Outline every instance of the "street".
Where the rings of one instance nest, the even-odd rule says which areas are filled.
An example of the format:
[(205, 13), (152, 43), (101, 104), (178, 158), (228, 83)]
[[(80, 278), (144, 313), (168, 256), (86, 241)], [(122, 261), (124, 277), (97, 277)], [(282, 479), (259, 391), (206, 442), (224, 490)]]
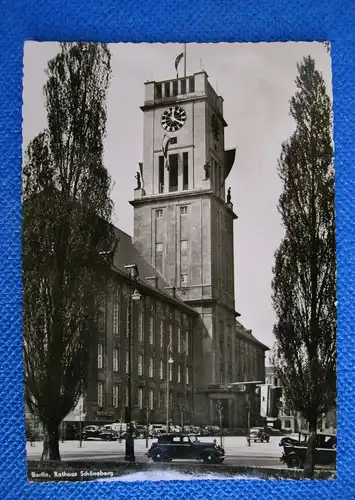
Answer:
[[(282, 449), (279, 444), (281, 438), (278, 436), (272, 436), (269, 443), (251, 443), (251, 446), (248, 445), (245, 437), (235, 436), (227, 436), (223, 438), (223, 446), (227, 456), (224, 462), (226, 465), (255, 466), (262, 466), (272, 468), (285, 468), (286, 466), (281, 463), (279, 459), (282, 453)], [(78, 441), (66, 441), (63, 443), (59, 442), (60, 452), (62, 460), (81, 460), (85, 459), (99, 462), (111, 460), (123, 460), (125, 452), (125, 440), (120, 443), (115, 441), (89, 440), (82, 442), (82, 446), (80, 449)], [(137, 462), (145, 462), (150, 460), (145, 456), (147, 451), (145, 439), (135, 439), (135, 454)], [(32, 448), (28, 442), (26, 448), (28, 460), (36, 460), (40, 459), (42, 451), (42, 442), (36, 442)], [(212, 442), (216, 438), (219, 445), (220, 437), (201, 437), (200, 441)], [(155, 440), (150, 439), (148, 443), (148, 449)]]

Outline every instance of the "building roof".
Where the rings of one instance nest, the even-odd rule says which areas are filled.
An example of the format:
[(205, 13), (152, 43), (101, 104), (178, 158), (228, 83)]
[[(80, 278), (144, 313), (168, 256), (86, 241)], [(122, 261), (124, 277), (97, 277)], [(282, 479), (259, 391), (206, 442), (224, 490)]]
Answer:
[(271, 349), (261, 342), (252, 334), (252, 330), (247, 330), (237, 319), (236, 322), (236, 331), (237, 335), (238, 335), (246, 340), (258, 345), (260, 347), (265, 351), (269, 350)]
[[(185, 309), (190, 313), (197, 314), (195, 310), (187, 305), (176, 293), (175, 297), (164, 288), (172, 288), (165, 280), (161, 274), (151, 265), (139, 251), (134, 244), (131, 236), (114, 226), (113, 225), (118, 242), (118, 246), (113, 259), (114, 270), (119, 272), (128, 278), (129, 274), (129, 270), (124, 268), (125, 265), (137, 264), (139, 272), (139, 278), (138, 283), (153, 294), (161, 296), (164, 299), (176, 305)], [(147, 278), (152, 278), (157, 277), (157, 286), (150, 284), (147, 280)]]

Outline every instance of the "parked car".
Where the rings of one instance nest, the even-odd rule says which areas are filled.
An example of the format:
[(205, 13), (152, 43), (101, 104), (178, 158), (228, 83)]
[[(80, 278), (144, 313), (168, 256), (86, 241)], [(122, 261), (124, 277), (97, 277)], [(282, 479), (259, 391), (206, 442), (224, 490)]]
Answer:
[(225, 453), (223, 448), (218, 446), (216, 442), (200, 442), (197, 438), (197, 436), (188, 435), (180, 433), (172, 433), (170, 434), (163, 434), (159, 437), (157, 442), (153, 443), (147, 454), (148, 458), (150, 458), (155, 462), (170, 462), (176, 459), (191, 459), (202, 460), (206, 463), (210, 463), (217, 464), (222, 463), (225, 457)]
[(305, 438), (305, 436), (301, 434), (299, 434), (298, 437), (292, 436), (294, 437), (288, 436), (286, 436), (281, 439), (279, 443), (279, 446), (284, 446), (287, 444), (293, 444), (302, 442)]
[(99, 426), (95, 425), (88, 425), (90, 426), (85, 426), (82, 431), (81, 434), (82, 439), (85, 440), (92, 438), (98, 438), (100, 437), (101, 429)]
[(118, 433), (115, 429), (109, 428), (104, 429), (100, 432), (99, 436), (102, 440), (109, 441), (111, 441), (119, 439), (119, 431)]
[(252, 428), (251, 428), (248, 436), (247, 437), (247, 441), (250, 442), (252, 441), (257, 442), (269, 442), (270, 440), (270, 435), (265, 431), (263, 427), (254, 427)]
[[(318, 465), (328, 466), (335, 465), (336, 461), (336, 435), (331, 433), (318, 433), (317, 436), (315, 452), (315, 464)], [(284, 449), (284, 452), (280, 459), (284, 463), (290, 468), (303, 468), (306, 460), (308, 441), (308, 435), (303, 435), (298, 442), (289, 442), (285, 441), (283, 445)]]

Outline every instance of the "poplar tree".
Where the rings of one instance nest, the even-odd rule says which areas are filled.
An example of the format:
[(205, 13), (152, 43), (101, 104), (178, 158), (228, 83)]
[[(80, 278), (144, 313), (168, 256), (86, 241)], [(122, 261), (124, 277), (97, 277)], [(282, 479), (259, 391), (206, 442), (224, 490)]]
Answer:
[(297, 91), (290, 101), (290, 113), (295, 121), (296, 128), (292, 136), (283, 144), (277, 171), (284, 187), (278, 205), (285, 231), (283, 240), (275, 255), (275, 265), (273, 271), (273, 303), (277, 316), (274, 332), (276, 339), (274, 361), (277, 375), (284, 390), (285, 399), (288, 407), (302, 414), (308, 423), (310, 431), (305, 469), (305, 476), (313, 477), (317, 424), (322, 415), (335, 407), (336, 403), (336, 270), (335, 237), (334, 182), (331, 103), (322, 74), (316, 68), (314, 60), (308, 55), (297, 65), (298, 73), (296, 80)]
[(29, 143), (24, 160), (23, 177), (23, 339), (25, 400), (29, 411), (43, 424), (44, 440), (42, 460), (60, 460), (58, 439), (60, 422), (76, 405), (85, 388), (91, 354), (95, 347), (95, 337), (98, 330), (98, 314), (105, 290), (107, 275), (110, 268), (110, 251), (114, 250), (115, 242), (110, 223), (112, 204), (110, 197), (111, 179), (103, 163), (103, 145), (106, 128), (106, 97), (111, 73), (109, 48), (104, 44), (62, 43), (58, 54), (47, 64), (47, 80), (44, 91), (47, 119), (47, 127)]

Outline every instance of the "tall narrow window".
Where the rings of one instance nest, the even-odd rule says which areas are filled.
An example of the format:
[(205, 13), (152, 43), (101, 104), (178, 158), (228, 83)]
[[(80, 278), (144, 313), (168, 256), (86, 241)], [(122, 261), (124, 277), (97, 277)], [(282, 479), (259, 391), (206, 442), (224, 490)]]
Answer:
[(162, 218), (163, 216), (163, 211), (162, 209), (158, 209), (154, 212), (156, 212), (156, 218)]
[(188, 164), (188, 152), (184, 152), (183, 155), (183, 189), (186, 190), (188, 189), (188, 179), (189, 175)]
[(119, 352), (117, 348), (114, 348), (113, 351), (113, 370), (114, 372), (118, 372), (119, 358)]
[(187, 215), (188, 211), (188, 207), (186, 206), (181, 206), (180, 209), (180, 215), (182, 216)]
[(179, 190), (178, 189), (178, 154), (173, 154), (169, 155), (169, 190), (170, 192)]
[(118, 335), (119, 331), (119, 303), (116, 295), (113, 309), (113, 334)]
[(174, 80), (173, 83), (173, 94), (174, 96), (178, 95), (178, 80)]
[(154, 376), (154, 362), (153, 358), (150, 357), (148, 361), (148, 374), (150, 378), (153, 378)]
[(189, 368), (187, 365), (186, 370), (186, 375), (185, 380), (186, 378), (186, 383), (188, 386), (189, 382)]
[(103, 367), (103, 346), (102, 344), (98, 344), (98, 348), (97, 365), (99, 369), (102, 369)]
[(169, 342), (170, 348), (172, 348), (173, 342), (173, 327), (171, 323), (169, 325)]
[(189, 352), (189, 333), (187, 330), (185, 333), (185, 352), (187, 356)]
[(142, 409), (143, 407), (143, 390), (142, 388), (138, 388), (138, 405), (139, 409)]
[(181, 381), (181, 368), (179, 364), (177, 367), (177, 382), (180, 383)]
[(166, 82), (164, 86), (164, 91), (165, 97), (170, 97), (170, 82)]
[(182, 79), (181, 82), (181, 94), (186, 94), (186, 79)]
[(150, 345), (154, 345), (154, 321), (152, 315), (149, 319), (149, 343)]
[(181, 251), (186, 251), (188, 247), (188, 241), (186, 240), (181, 240)]
[(118, 398), (119, 392), (119, 386), (116, 384), (114, 384), (113, 387), (113, 406), (114, 408), (118, 408), (118, 404), (119, 396)]
[(160, 360), (160, 379), (163, 380), (164, 378), (164, 367), (163, 360)]
[(195, 92), (195, 82), (194, 77), (190, 77), (189, 80), (189, 92), (191, 93)]
[(162, 97), (162, 84), (160, 83), (156, 83), (155, 86), (155, 99), (161, 99)]
[(159, 174), (158, 172), (159, 178), (159, 193), (163, 193), (164, 191), (164, 177), (165, 171), (164, 173), (165, 167), (164, 169), (164, 164), (165, 160), (163, 155), (159, 156)]
[(177, 334), (176, 332), (177, 338), (177, 352), (180, 353), (181, 351), (181, 330), (179, 325), (177, 328)]
[(126, 363), (125, 369), (126, 367), (126, 373), (130, 372), (129, 371), (129, 352), (126, 352), (126, 361), (125, 365)]
[(101, 382), (99, 382), (97, 386), (97, 399), (98, 407), (102, 408), (103, 406), (103, 383)]
[(149, 389), (148, 396), (149, 405), (149, 409), (152, 410), (154, 409), (154, 393), (153, 389)]
[(170, 363), (168, 364), (169, 368), (169, 380), (171, 383), (172, 379), (172, 363)]
[(164, 329), (164, 325), (163, 320), (160, 320), (160, 347), (163, 348), (163, 343)]
[(141, 376), (143, 375), (143, 356), (141, 353), (138, 357), (138, 375)]
[(141, 310), (139, 311), (138, 324), (138, 340), (139, 342), (143, 342), (143, 311)]
[(104, 332), (105, 330), (105, 316), (103, 312), (100, 312), (98, 316), (98, 327), (100, 332)]

